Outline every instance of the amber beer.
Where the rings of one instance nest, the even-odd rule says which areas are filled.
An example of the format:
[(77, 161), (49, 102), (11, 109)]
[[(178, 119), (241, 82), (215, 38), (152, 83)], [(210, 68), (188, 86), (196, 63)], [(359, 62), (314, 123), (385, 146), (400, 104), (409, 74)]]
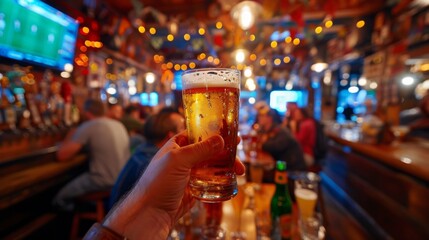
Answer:
[(216, 134), (220, 134), (223, 138), (225, 143), (224, 150), (215, 155), (211, 156), (207, 156), (207, 160), (194, 167), (191, 171), (190, 185), (193, 196), (204, 202), (218, 202), (227, 200), (237, 194), (237, 187), (236, 178), (233, 165), (235, 160), (237, 144), (238, 123), (240, 80), (240, 71), (232, 69), (219, 69), (202, 69), (186, 71), (182, 76), (183, 90), (183, 99), (186, 122), (190, 143), (196, 143)]

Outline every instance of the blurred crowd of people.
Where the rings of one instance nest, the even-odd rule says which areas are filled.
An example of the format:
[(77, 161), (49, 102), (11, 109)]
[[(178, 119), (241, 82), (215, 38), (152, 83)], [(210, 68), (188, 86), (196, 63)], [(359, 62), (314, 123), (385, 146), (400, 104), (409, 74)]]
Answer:
[(53, 201), (54, 206), (62, 210), (71, 211), (75, 208), (73, 202), (76, 197), (90, 192), (110, 190), (113, 188), (112, 195), (112, 205), (133, 186), (158, 150), (170, 138), (185, 128), (184, 118), (176, 109), (165, 107), (157, 110), (148, 106), (144, 106), (137, 104), (131, 104), (124, 107), (118, 104), (106, 105), (99, 100), (90, 99), (86, 101), (83, 107), (82, 123), (74, 129), (70, 130), (57, 152), (57, 160), (66, 161), (81, 153), (85, 153), (88, 157), (89, 169), (68, 183), (58, 192)]
[[(98, 100), (87, 100), (84, 105), (83, 116), (85, 121), (74, 130), (70, 132), (60, 147), (57, 158), (61, 161), (65, 161), (84, 151), (89, 159), (89, 169), (61, 189), (54, 200), (54, 204), (62, 209), (73, 210), (73, 199), (78, 196), (90, 192), (105, 190), (111, 191), (109, 209), (128, 192), (135, 184), (148, 166), (151, 160), (161, 147), (172, 137), (185, 129), (185, 121), (183, 115), (176, 109), (165, 107), (156, 110), (150, 107), (133, 104), (124, 107), (118, 104), (106, 105)], [(316, 140), (317, 124), (304, 108), (299, 108), (296, 103), (288, 103), (286, 113), (283, 118), (275, 109), (271, 109), (266, 102), (255, 104), (255, 111), (253, 131), (257, 133), (257, 145), (259, 149), (270, 154), (274, 160), (282, 160), (287, 162), (289, 171), (304, 170), (314, 170), (317, 165), (314, 150)]]

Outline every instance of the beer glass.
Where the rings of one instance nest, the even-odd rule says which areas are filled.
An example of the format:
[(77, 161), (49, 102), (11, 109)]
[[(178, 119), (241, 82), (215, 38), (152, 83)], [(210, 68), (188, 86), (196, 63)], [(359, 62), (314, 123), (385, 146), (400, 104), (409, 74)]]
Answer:
[(218, 68), (202, 69), (190, 70), (183, 73), (182, 78), (183, 92), (182, 90), (184, 109), (187, 129), (190, 143), (196, 143), (216, 134), (220, 134), (223, 138), (225, 143), (224, 149), (220, 152), (212, 156), (208, 156), (206, 160), (196, 166), (191, 170), (190, 187), (192, 195), (203, 202), (218, 202), (227, 200), (237, 194), (237, 187), (236, 178), (234, 170), (234, 163), (236, 155), (237, 144), (239, 104), (240, 84), (240, 72), (234, 69)]
[(312, 217), (314, 214), (318, 196), (318, 185), (319, 179), (318, 175), (310, 172), (306, 173), (305, 172), (300, 174), (300, 175), (295, 181), (295, 188), (294, 192), (295, 198), (297, 202), (300, 215), (300, 218), (306, 219)]

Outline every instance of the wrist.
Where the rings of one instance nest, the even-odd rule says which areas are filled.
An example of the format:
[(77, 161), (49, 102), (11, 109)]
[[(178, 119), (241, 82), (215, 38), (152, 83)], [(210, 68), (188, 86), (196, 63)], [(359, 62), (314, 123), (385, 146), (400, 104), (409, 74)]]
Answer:
[[(131, 203), (121, 204), (114, 210), (112, 214), (107, 217), (103, 224), (103, 225), (121, 235), (129, 239), (166, 239), (170, 231), (172, 224), (170, 216), (165, 211), (147, 206), (149, 204), (135, 202), (135, 204)], [(125, 201), (129, 199), (128, 197)]]

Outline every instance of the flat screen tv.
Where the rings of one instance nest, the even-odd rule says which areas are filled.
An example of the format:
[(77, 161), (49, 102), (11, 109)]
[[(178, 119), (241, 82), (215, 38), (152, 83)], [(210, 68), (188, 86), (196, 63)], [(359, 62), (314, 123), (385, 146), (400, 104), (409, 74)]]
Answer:
[(66, 64), (73, 64), (78, 27), (78, 22), (69, 16), (39, 0), (0, 0), (0, 57), (37, 65), (53, 69), (63, 71)]
[(270, 94), (270, 107), (277, 110), (281, 115), (284, 115), (287, 109), (286, 108), (286, 103), (289, 102), (296, 102), (299, 108), (300, 107), (304, 107), (307, 105), (307, 101), (308, 95), (306, 91), (300, 90), (290, 90), (286, 91), (282, 90), (284, 91), (272, 91)]

